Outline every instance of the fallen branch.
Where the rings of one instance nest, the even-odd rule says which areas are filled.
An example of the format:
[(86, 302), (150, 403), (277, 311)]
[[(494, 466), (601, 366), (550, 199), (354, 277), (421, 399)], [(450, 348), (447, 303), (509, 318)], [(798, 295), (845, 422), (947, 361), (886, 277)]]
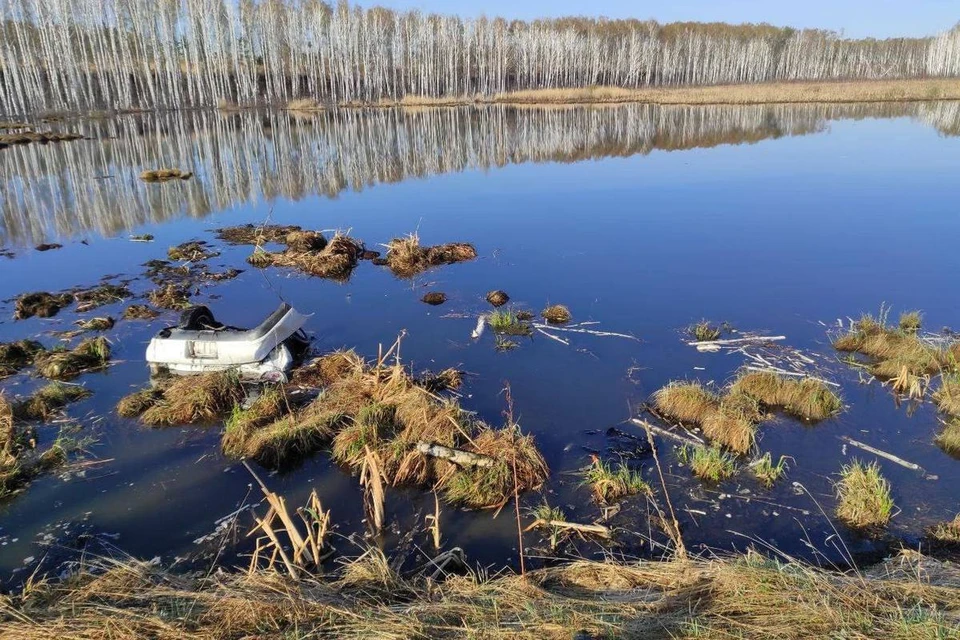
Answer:
[(495, 463), (495, 459), (485, 456), (479, 455), (474, 453), (425, 442), (422, 441), (417, 443), (416, 449), (419, 453), (447, 460), (459, 466), (476, 467), (490, 467)]
[(662, 428), (645, 421), (638, 418), (632, 418), (631, 422), (647, 430), (662, 436), (672, 439), (685, 445), (700, 448), (704, 447), (705, 443), (698, 439), (692, 436), (683, 436), (679, 434)]
[(538, 326), (534, 325), (534, 327), (538, 332), (547, 337), (563, 344), (569, 346), (570, 342), (564, 339), (557, 336), (551, 334), (545, 331)]
[(716, 345), (718, 346), (738, 344), (753, 342), (765, 342), (786, 340), (786, 336), (757, 336), (755, 337), (747, 337), (734, 339), (730, 339), (706, 341), (697, 341), (687, 342), (688, 346)]
[(640, 339), (635, 336), (621, 333), (571, 327), (560, 327), (553, 325), (547, 325), (539, 323), (533, 323), (532, 326), (538, 330), (549, 329), (553, 331), (588, 334), (589, 335), (604, 337), (616, 337), (639, 341)]
[(606, 526), (595, 524), (583, 524), (557, 520), (549, 520), (537, 519), (525, 529), (526, 532), (538, 527), (552, 527), (565, 530), (568, 530), (609, 538), (611, 533), (610, 529)]
[(837, 436), (843, 441), (850, 445), (871, 453), (891, 461), (899, 465), (909, 469), (925, 473), (925, 470), (917, 464), (905, 460), (895, 455), (875, 448), (871, 446), (853, 439), (847, 436)]

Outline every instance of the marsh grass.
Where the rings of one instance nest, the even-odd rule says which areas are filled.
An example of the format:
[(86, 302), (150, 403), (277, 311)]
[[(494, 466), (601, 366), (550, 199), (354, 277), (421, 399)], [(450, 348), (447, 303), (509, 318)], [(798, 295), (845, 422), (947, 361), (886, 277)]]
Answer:
[(532, 329), (529, 323), (520, 320), (514, 312), (510, 310), (498, 309), (487, 315), (487, 323), (494, 332), (500, 335), (519, 336), (530, 336), (532, 333)]
[(882, 528), (888, 523), (893, 513), (894, 505), (891, 495), (891, 488), (889, 483), (882, 475), (876, 462), (865, 464), (856, 460), (842, 468), (840, 479), (835, 486), (838, 502), (835, 512), (839, 519), (852, 528), (865, 530)]
[(698, 341), (704, 342), (709, 341), (714, 341), (720, 338), (722, 334), (722, 326), (712, 324), (706, 320), (702, 320), (691, 326), (688, 330), (691, 335)]
[(659, 412), (682, 423), (701, 425), (708, 417), (716, 412), (720, 405), (720, 399), (718, 395), (708, 389), (698, 382), (672, 382), (657, 391), (653, 397), (653, 401)]
[(122, 314), (122, 318), (126, 320), (148, 320), (153, 319), (159, 316), (159, 312), (146, 305), (141, 305), (135, 304), (127, 307)]
[(928, 531), (928, 535), (937, 542), (955, 545), (960, 545), (960, 513), (952, 521), (942, 522), (932, 527)]
[(251, 245), (260, 246), (265, 243), (283, 243), (292, 232), (302, 231), (301, 226), (291, 225), (257, 225), (249, 224), (219, 228), (214, 231), (218, 239), (232, 245)]
[(566, 536), (565, 532), (559, 527), (550, 523), (566, 521), (566, 515), (561, 508), (552, 507), (545, 501), (530, 510), (530, 515), (534, 518), (535, 522), (543, 523), (542, 526), (546, 527), (548, 531), (548, 538), (550, 549), (555, 551), (558, 547), (560, 543)]
[(327, 240), (323, 234), (317, 231), (301, 230), (295, 230), (289, 232), (284, 238), (284, 242), (290, 250), (303, 252), (312, 251), (321, 251), (327, 246)]
[(118, 303), (130, 298), (133, 294), (127, 286), (123, 284), (101, 283), (95, 286), (84, 289), (76, 290), (73, 294), (77, 303), (77, 313), (83, 313), (110, 304)]
[(69, 380), (87, 372), (100, 370), (106, 367), (109, 363), (111, 352), (110, 344), (105, 337), (100, 336), (95, 338), (89, 338), (82, 341), (72, 350), (64, 349), (53, 349), (37, 355), (35, 362), (37, 373), (42, 377), (55, 380)]
[(902, 313), (899, 318), (898, 325), (902, 332), (915, 334), (920, 330), (922, 323), (921, 311), (908, 311)]
[(731, 386), (731, 393), (741, 393), (754, 399), (764, 406), (773, 409), (779, 409), (798, 418), (813, 422), (821, 421), (839, 413), (843, 406), (842, 401), (824, 382), (811, 378), (793, 378), (769, 372), (745, 371), (739, 374)]
[(171, 283), (151, 291), (147, 295), (148, 299), (154, 306), (166, 309), (181, 310), (188, 308), (190, 305), (189, 299), (191, 294), (189, 288), (184, 286)]
[(761, 418), (758, 402), (746, 394), (735, 392), (731, 392), (722, 397), (718, 407), (704, 418), (701, 424), (703, 433), (714, 442), (719, 444), (736, 453), (743, 454), (749, 451), (755, 444), (758, 425)]
[(956, 457), (960, 457), (960, 418), (956, 417), (952, 417), (951, 419), (945, 422), (941, 430), (937, 435), (935, 439), (936, 444), (945, 452), (950, 455)]
[(941, 376), (940, 387), (933, 393), (932, 397), (939, 410), (951, 416), (960, 416), (960, 374), (952, 373), (946, 373)]
[(363, 243), (338, 231), (320, 250), (307, 249), (303, 250), (289, 247), (282, 252), (269, 254), (269, 259), (274, 266), (295, 268), (309, 275), (344, 282), (349, 279), (357, 265), (363, 250)]
[(57, 382), (52, 382), (39, 389), (29, 397), (14, 404), (13, 413), (17, 420), (39, 420), (46, 421), (59, 414), (61, 410), (69, 404), (86, 398), (92, 395), (90, 391), (82, 386)]
[(541, 315), (548, 323), (558, 325), (565, 324), (571, 321), (572, 315), (568, 308), (563, 305), (558, 304), (549, 306), (542, 311)]
[(8, 343), (0, 343), (0, 379), (8, 377), (33, 364), (36, 357), (44, 351), (43, 345), (37, 341), (26, 339)]
[(770, 488), (780, 479), (784, 476), (788, 468), (785, 457), (781, 456), (776, 464), (773, 463), (772, 456), (768, 451), (754, 463), (750, 465), (753, 473), (757, 478), (765, 487)]
[(129, 394), (120, 400), (117, 406), (118, 415), (129, 418), (138, 417), (143, 424), (153, 426), (171, 426), (201, 424), (209, 424), (230, 415), (245, 396), (243, 388), (236, 373), (232, 371), (221, 371), (192, 376), (170, 377), (157, 382), (155, 386)]
[(251, 254), (245, 260), (252, 266), (256, 268), (266, 268), (274, 264), (274, 254), (268, 252), (258, 245)]
[(105, 331), (113, 328), (115, 322), (112, 317), (107, 316), (105, 317), (98, 317), (78, 320), (74, 323), (83, 331)]
[(421, 246), (418, 234), (412, 233), (404, 237), (392, 239), (386, 246), (387, 252), (385, 257), (387, 265), (396, 276), (402, 278), (409, 278), (419, 274), (432, 267), (474, 260), (478, 255), (474, 246), (467, 243), (449, 243), (432, 246)]
[(688, 465), (695, 476), (704, 481), (712, 483), (718, 483), (736, 474), (736, 459), (730, 454), (715, 446), (710, 447), (681, 447), (677, 450), (680, 461)]
[(60, 310), (74, 301), (74, 295), (70, 293), (62, 293), (52, 294), (48, 292), (31, 292), (19, 296), (16, 301), (14, 318), (19, 320), (34, 317), (47, 318), (55, 316)]
[(651, 494), (651, 487), (644, 481), (640, 472), (631, 468), (622, 461), (614, 465), (596, 458), (593, 463), (581, 471), (584, 485), (590, 486), (594, 496), (598, 502), (608, 504), (625, 497), (640, 494)]
[(488, 303), (495, 307), (500, 307), (506, 304), (510, 299), (508, 294), (501, 290), (495, 290), (487, 293), (485, 298)]

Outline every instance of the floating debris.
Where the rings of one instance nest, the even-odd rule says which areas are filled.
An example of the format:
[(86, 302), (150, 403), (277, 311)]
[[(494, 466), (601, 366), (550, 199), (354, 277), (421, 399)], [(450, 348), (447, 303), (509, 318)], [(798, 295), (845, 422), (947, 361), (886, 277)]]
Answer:
[(151, 242), (154, 240), (154, 236), (151, 234), (137, 234), (129, 236), (129, 240), (133, 242)]
[(428, 292), (420, 299), (425, 303), (434, 306), (441, 305), (447, 301), (447, 297), (445, 293), (439, 292)]
[(103, 283), (87, 289), (81, 289), (74, 292), (74, 296), (78, 304), (77, 309), (77, 313), (83, 313), (105, 305), (120, 302), (132, 297), (132, 293), (126, 285), (120, 285), (108, 283)]
[(43, 345), (37, 341), (26, 339), (8, 343), (0, 343), (0, 379), (8, 377), (33, 364), (36, 356), (45, 350)]
[(169, 248), (167, 253), (170, 260), (186, 262), (199, 262), (219, 255), (219, 253), (213, 250), (206, 241), (188, 241), (174, 247)]
[(840, 481), (835, 484), (838, 501), (836, 512), (837, 517), (851, 528), (865, 530), (876, 530), (885, 526), (890, 520), (894, 507), (889, 482), (881, 475), (879, 466), (875, 463), (865, 464), (856, 460), (842, 468)]
[(43, 387), (27, 398), (16, 402), (13, 406), (13, 416), (19, 420), (39, 420), (46, 421), (57, 415), (68, 404), (84, 399), (92, 395), (90, 391), (84, 387), (73, 384), (66, 384), (62, 382), (52, 382)]
[(73, 349), (57, 348), (38, 354), (35, 359), (35, 364), (38, 374), (43, 377), (56, 380), (68, 380), (74, 378), (83, 373), (103, 369), (109, 362), (111, 349), (108, 341), (103, 336), (84, 340)]
[(190, 291), (185, 287), (173, 284), (170, 284), (151, 291), (147, 295), (148, 299), (153, 305), (161, 308), (178, 310), (187, 309), (190, 305)]
[(46, 292), (33, 292), (19, 296), (16, 301), (15, 308), (15, 319), (20, 320), (32, 317), (48, 318), (54, 316), (62, 309), (75, 301), (72, 293), (63, 293), (53, 294)]
[(474, 246), (467, 243), (450, 243), (425, 247), (421, 246), (419, 237), (415, 232), (402, 238), (396, 238), (387, 243), (386, 264), (397, 277), (408, 278), (419, 274), (432, 267), (463, 262), (475, 259), (478, 255)]
[(569, 310), (566, 306), (557, 304), (559, 305), (552, 305), (544, 309), (541, 313), (541, 315), (548, 323), (553, 324), (560, 325), (568, 323), (573, 318)]
[(116, 324), (112, 317), (106, 316), (108, 317), (98, 317), (87, 319), (83, 319), (75, 321), (74, 324), (84, 331), (105, 331), (111, 329)]
[(315, 251), (321, 251), (327, 246), (327, 240), (322, 233), (315, 231), (308, 231), (296, 230), (289, 233), (284, 237), (284, 242), (290, 250), (302, 252)]
[(139, 176), (142, 181), (147, 182), (164, 182), (174, 180), (185, 180), (189, 179), (193, 176), (192, 172), (175, 169), (160, 169), (156, 170), (145, 170)]
[(510, 299), (508, 294), (501, 290), (495, 290), (487, 293), (486, 298), (487, 302), (496, 307), (500, 307), (506, 304)]
[(159, 312), (146, 305), (133, 304), (125, 309), (122, 316), (126, 320), (148, 320), (153, 319), (159, 316)]
[(63, 247), (63, 245), (58, 243), (43, 243), (35, 246), (35, 250), (39, 252), (44, 252), (52, 250), (59, 249)]

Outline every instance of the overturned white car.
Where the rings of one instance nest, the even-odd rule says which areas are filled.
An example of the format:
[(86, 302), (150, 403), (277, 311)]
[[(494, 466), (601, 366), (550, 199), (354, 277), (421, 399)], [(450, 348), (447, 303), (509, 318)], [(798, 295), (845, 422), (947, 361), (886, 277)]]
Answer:
[(309, 341), (302, 328), (308, 317), (299, 313), (289, 304), (283, 303), (257, 327), (247, 330), (225, 325), (215, 320), (209, 309), (204, 306), (196, 306), (184, 311), (178, 326), (162, 329), (149, 343), (145, 356), (152, 375), (167, 373), (185, 375), (230, 369), (236, 369), (242, 378), (251, 381), (285, 382), (291, 368), (307, 349)]

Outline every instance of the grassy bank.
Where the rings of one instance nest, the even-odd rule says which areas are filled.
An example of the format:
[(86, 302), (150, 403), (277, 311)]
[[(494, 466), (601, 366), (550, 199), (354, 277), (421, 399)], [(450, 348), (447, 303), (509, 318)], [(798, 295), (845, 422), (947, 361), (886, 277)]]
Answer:
[[(483, 104), (538, 105), (644, 103), (676, 105), (799, 103), (844, 103), (951, 100), (960, 99), (960, 79), (904, 79), (877, 81), (776, 83), (664, 88), (625, 89), (616, 87), (594, 86), (576, 89), (550, 89), (517, 91), (489, 96), (468, 96), (436, 98), (419, 96), (407, 96), (398, 101), (384, 101), (373, 105), (357, 102), (346, 103), (340, 106), (351, 107), (379, 106), (384, 107), (435, 107)], [(312, 103), (299, 101), (298, 110), (309, 110), (307, 106)]]
[(708, 561), (681, 560), (624, 564), (581, 561), (529, 572), (524, 576), (506, 574), (490, 578), (468, 575), (437, 580), (398, 577), (380, 551), (373, 550), (342, 566), (335, 577), (294, 582), (274, 573), (217, 572), (208, 578), (178, 576), (141, 562), (107, 563), (81, 571), (59, 583), (35, 583), (19, 595), (0, 598), (0, 638), (240, 638), (573, 638), (620, 637), (643, 638), (956, 638), (960, 601), (960, 572), (956, 567), (909, 552), (863, 574), (838, 574), (795, 564), (783, 564), (755, 555)]

